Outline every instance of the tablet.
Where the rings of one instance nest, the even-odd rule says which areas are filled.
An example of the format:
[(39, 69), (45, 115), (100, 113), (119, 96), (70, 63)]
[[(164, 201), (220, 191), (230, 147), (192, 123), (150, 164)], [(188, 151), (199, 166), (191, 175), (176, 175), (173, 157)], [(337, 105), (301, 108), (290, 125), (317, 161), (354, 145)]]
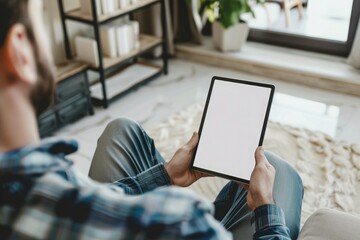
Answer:
[(261, 83), (217, 77), (213, 77), (210, 87), (199, 130), (199, 142), (192, 163), (193, 169), (198, 171), (248, 184), (255, 165), (255, 161), (254, 154), (257, 147), (262, 145), (264, 137), (274, 92), (275, 86)]

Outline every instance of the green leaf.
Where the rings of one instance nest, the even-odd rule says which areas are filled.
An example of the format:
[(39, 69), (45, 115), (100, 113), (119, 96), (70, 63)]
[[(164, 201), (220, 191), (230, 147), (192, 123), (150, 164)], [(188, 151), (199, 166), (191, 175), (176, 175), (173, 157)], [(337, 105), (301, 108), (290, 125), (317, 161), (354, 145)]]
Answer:
[[(249, 0), (200, 0), (201, 2), (200, 13), (202, 14), (204, 12), (211, 22), (215, 20), (215, 3), (217, 3), (219, 10), (219, 15), (218, 20), (225, 29), (236, 24), (241, 21), (241, 15), (245, 13), (251, 13), (253, 17), (256, 17), (250, 5), (249, 4)], [(264, 3), (265, 0), (256, 0), (256, 3)]]
[(209, 22), (211, 22), (211, 23), (215, 21), (217, 19), (215, 19), (216, 17), (214, 11), (213, 11), (209, 9), (205, 11), (205, 13), (208, 18)]

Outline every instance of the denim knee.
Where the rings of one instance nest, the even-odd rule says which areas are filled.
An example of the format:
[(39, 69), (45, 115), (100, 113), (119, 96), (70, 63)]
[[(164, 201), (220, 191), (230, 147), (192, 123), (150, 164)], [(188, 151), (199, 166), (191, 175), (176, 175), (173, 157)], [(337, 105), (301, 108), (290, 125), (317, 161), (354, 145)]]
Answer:
[(101, 140), (104, 138), (108, 139), (112, 139), (112, 137), (118, 136), (123, 136), (127, 134), (128, 133), (134, 132), (139, 133), (137, 132), (142, 132), (141, 129), (140, 125), (135, 121), (131, 119), (121, 117), (123, 118), (118, 118), (113, 120), (109, 122), (99, 140)]
[(118, 131), (119, 129), (134, 128), (134, 127), (137, 128), (139, 127), (139, 124), (135, 121), (129, 118), (128, 118), (123, 117), (112, 120), (107, 126), (106, 129), (109, 129), (109, 131)]
[(302, 194), (304, 193), (304, 189), (302, 180), (299, 174), (295, 168), (286, 161), (282, 159), (278, 156), (270, 152), (266, 151), (265, 150), (265, 155), (268, 160), (274, 167), (276, 171), (281, 170), (281, 171), (285, 171), (290, 175), (292, 179), (296, 184), (302, 190)]

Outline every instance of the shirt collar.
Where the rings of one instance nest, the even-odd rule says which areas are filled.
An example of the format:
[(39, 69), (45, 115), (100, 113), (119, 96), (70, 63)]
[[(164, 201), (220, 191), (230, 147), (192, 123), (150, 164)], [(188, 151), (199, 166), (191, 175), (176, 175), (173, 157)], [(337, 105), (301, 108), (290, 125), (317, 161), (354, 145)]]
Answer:
[(15, 150), (0, 154), (0, 177), (8, 176), (21, 175), (42, 174), (46, 172), (53, 171), (57, 171), (62, 169), (67, 168), (73, 163), (65, 158), (69, 154), (76, 152), (78, 148), (78, 143), (73, 140), (59, 140), (49, 139), (44, 141), (40, 144), (36, 146), (26, 146)]

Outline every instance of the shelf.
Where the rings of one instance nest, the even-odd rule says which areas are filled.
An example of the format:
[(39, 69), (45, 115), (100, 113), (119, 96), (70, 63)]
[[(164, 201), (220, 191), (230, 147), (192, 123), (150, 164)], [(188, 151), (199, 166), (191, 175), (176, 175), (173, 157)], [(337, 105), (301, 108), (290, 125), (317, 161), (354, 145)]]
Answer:
[[(77, 61), (72, 50), (66, 20), (74, 21), (87, 24), (93, 27), (95, 40), (99, 44), (96, 44), (96, 49), (100, 59), (98, 66), (89, 66), (85, 69), (98, 72), (100, 83), (91, 87), (94, 97), (92, 102), (102, 104), (105, 109), (109, 106), (108, 100), (112, 100), (122, 95), (126, 92), (162, 74), (168, 74), (168, 62), (167, 47), (164, 41), (167, 37), (165, 1), (163, 0), (140, 0), (135, 4), (130, 5), (125, 8), (117, 10), (109, 14), (95, 15), (91, 13), (83, 13), (80, 8), (64, 12), (64, 0), (57, 0), (61, 16), (61, 22), (64, 34), (66, 55), (68, 59), (72, 59)], [(161, 19), (162, 37), (156, 37), (149, 35), (141, 34), (139, 48), (130, 52), (123, 56), (112, 58), (101, 56), (101, 45), (100, 26), (123, 16), (130, 15), (130, 19), (133, 12), (152, 6), (156, 4), (161, 5), (161, 13), (157, 16)], [(139, 77), (136, 77), (136, 70), (131, 74), (135, 75), (129, 78), (130, 83), (126, 80), (116, 81), (111, 77), (106, 80), (106, 75), (128, 66), (124, 71), (128, 75), (130, 70), (138, 68), (139, 57), (153, 50), (158, 47), (162, 47), (162, 56), (163, 62), (162, 66), (152, 67), (142, 65), (143, 71), (139, 73)], [(90, 0), (91, 5), (96, 1)], [(127, 65), (135, 64), (132, 68)], [(142, 76), (145, 71), (147, 76)], [(91, 9), (95, 12), (96, 9)], [(123, 84), (123, 87), (119, 86)]]
[(106, 57), (103, 58), (103, 65), (105, 69), (109, 68), (128, 59), (132, 58), (141, 54), (149, 50), (162, 44), (162, 40), (161, 38), (148, 35), (141, 34), (140, 37), (140, 47), (130, 52), (129, 54), (119, 57), (112, 58)]
[[(110, 77), (106, 79), (106, 86), (108, 97), (110, 101), (124, 94), (128, 91), (149, 80), (158, 75), (162, 73), (163, 69), (161, 66), (159, 66), (147, 63), (136, 63), (126, 68)], [(91, 87), (91, 95), (94, 100), (101, 103), (103, 98), (101, 81)]]
[[(161, 38), (149, 35), (141, 34), (140, 37), (140, 46), (139, 48), (132, 51), (125, 55), (118, 57), (111, 58), (109, 57), (103, 57), (103, 68), (106, 69), (110, 68), (127, 60), (138, 56), (146, 52), (151, 50), (156, 47), (161, 45), (163, 41), (162, 40)], [(89, 69), (96, 71), (100, 70), (98, 66), (94, 66), (90, 65)], [(83, 61), (79, 60), (78, 60), (75, 56), (74, 61), (80, 63)]]
[(71, 61), (72, 62), (67, 62), (60, 64), (56, 65), (56, 83), (58, 83), (66, 79), (71, 76), (75, 75), (75, 74), (80, 72), (84, 70), (88, 67), (88, 64), (84, 63)]
[[(110, 14), (100, 15), (98, 17), (98, 22), (101, 24), (112, 20), (116, 18), (129, 13), (156, 3), (160, 2), (160, 0), (140, 0), (138, 3), (131, 5), (124, 9), (119, 9)], [(65, 18), (86, 23), (91, 24), (94, 22), (92, 14), (87, 14), (83, 13), (80, 9), (76, 9), (65, 13)]]

